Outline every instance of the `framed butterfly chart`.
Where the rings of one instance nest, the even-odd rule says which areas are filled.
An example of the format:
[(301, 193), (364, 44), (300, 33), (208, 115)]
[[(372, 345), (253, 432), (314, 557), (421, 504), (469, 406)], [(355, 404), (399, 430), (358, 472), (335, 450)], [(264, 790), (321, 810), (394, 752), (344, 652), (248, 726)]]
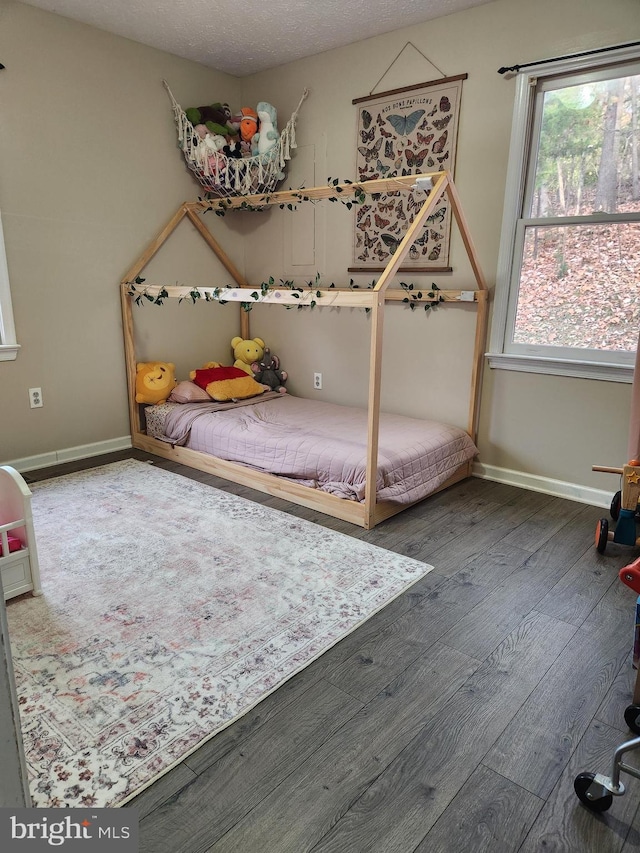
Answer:
[[(444, 170), (454, 173), (459, 112), (463, 81), (468, 75), (464, 74), (356, 99), (351, 102), (358, 106), (357, 139), (357, 180), (362, 181)], [(423, 204), (425, 196), (416, 198), (391, 192), (380, 196), (375, 200), (368, 196), (365, 205), (357, 206), (355, 214), (353, 265), (349, 272), (381, 271), (398, 247), (415, 214)], [(445, 195), (413, 244), (400, 269), (418, 272), (449, 271), (449, 253), (451, 213), (448, 199)]]

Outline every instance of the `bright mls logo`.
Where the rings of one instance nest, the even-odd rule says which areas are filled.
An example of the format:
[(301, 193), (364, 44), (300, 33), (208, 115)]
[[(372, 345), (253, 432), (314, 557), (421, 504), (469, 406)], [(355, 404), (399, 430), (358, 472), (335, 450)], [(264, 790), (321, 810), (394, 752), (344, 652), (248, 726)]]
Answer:
[(24, 853), (37, 853), (55, 848), (80, 853), (106, 852), (121, 853), (138, 853), (138, 815), (136, 809), (18, 809), (0, 808), (0, 850)]

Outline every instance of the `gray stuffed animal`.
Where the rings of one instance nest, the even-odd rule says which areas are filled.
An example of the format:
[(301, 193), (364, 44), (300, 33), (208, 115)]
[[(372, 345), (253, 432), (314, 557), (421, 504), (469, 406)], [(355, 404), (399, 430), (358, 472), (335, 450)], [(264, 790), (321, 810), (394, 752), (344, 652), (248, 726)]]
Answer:
[(269, 348), (265, 347), (262, 361), (252, 363), (251, 368), (255, 380), (259, 383), (265, 385), (272, 390), (281, 393), (286, 393), (287, 389), (283, 386), (288, 377), (287, 371), (280, 370), (280, 364), (278, 356), (271, 353)]

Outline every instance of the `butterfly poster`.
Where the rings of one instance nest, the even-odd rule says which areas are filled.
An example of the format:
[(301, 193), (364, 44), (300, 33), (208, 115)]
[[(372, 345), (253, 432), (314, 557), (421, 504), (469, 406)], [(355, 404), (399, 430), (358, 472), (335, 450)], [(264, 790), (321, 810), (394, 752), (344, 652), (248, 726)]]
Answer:
[[(353, 100), (358, 110), (357, 131), (356, 180), (363, 181), (448, 170), (454, 173), (458, 124), (463, 80), (468, 76), (464, 74)], [(353, 271), (382, 270), (398, 247), (414, 217), (426, 199), (425, 194), (390, 193), (373, 198), (368, 195), (365, 203), (356, 208), (355, 217)], [(403, 261), (401, 269), (417, 271), (449, 271), (449, 250), (451, 215), (448, 199), (445, 195), (425, 224)]]

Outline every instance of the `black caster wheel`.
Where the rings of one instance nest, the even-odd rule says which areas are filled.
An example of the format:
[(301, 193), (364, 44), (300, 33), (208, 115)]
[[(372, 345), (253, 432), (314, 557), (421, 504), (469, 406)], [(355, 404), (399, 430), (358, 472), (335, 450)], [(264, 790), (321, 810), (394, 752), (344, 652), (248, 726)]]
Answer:
[(640, 706), (632, 704), (625, 709), (624, 716), (625, 721), (630, 730), (636, 735), (640, 735)]
[(619, 517), (621, 506), (621, 491), (617, 491), (613, 497), (611, 502), (610, 509), (610, 513), (612, 520), (617, 521)]
[(574, 790), (579, 800), (588, 808), (594, 812), (602, 812), (606, 811), (611, 807), (613, 800), (613, 795), (608, 792), (601, 795), (596, 795), (593, 791), (589, 791), (595, 779), (595, 774), (586, 772), (578, 775), (574, 781)]
[(601, 554), (605, 552), (606, 547), (608, 540), (608, 536), (609, 526), (607, 518), (601, 518), (597, 524), (595, 535), (595, 546), (597, 550)]

